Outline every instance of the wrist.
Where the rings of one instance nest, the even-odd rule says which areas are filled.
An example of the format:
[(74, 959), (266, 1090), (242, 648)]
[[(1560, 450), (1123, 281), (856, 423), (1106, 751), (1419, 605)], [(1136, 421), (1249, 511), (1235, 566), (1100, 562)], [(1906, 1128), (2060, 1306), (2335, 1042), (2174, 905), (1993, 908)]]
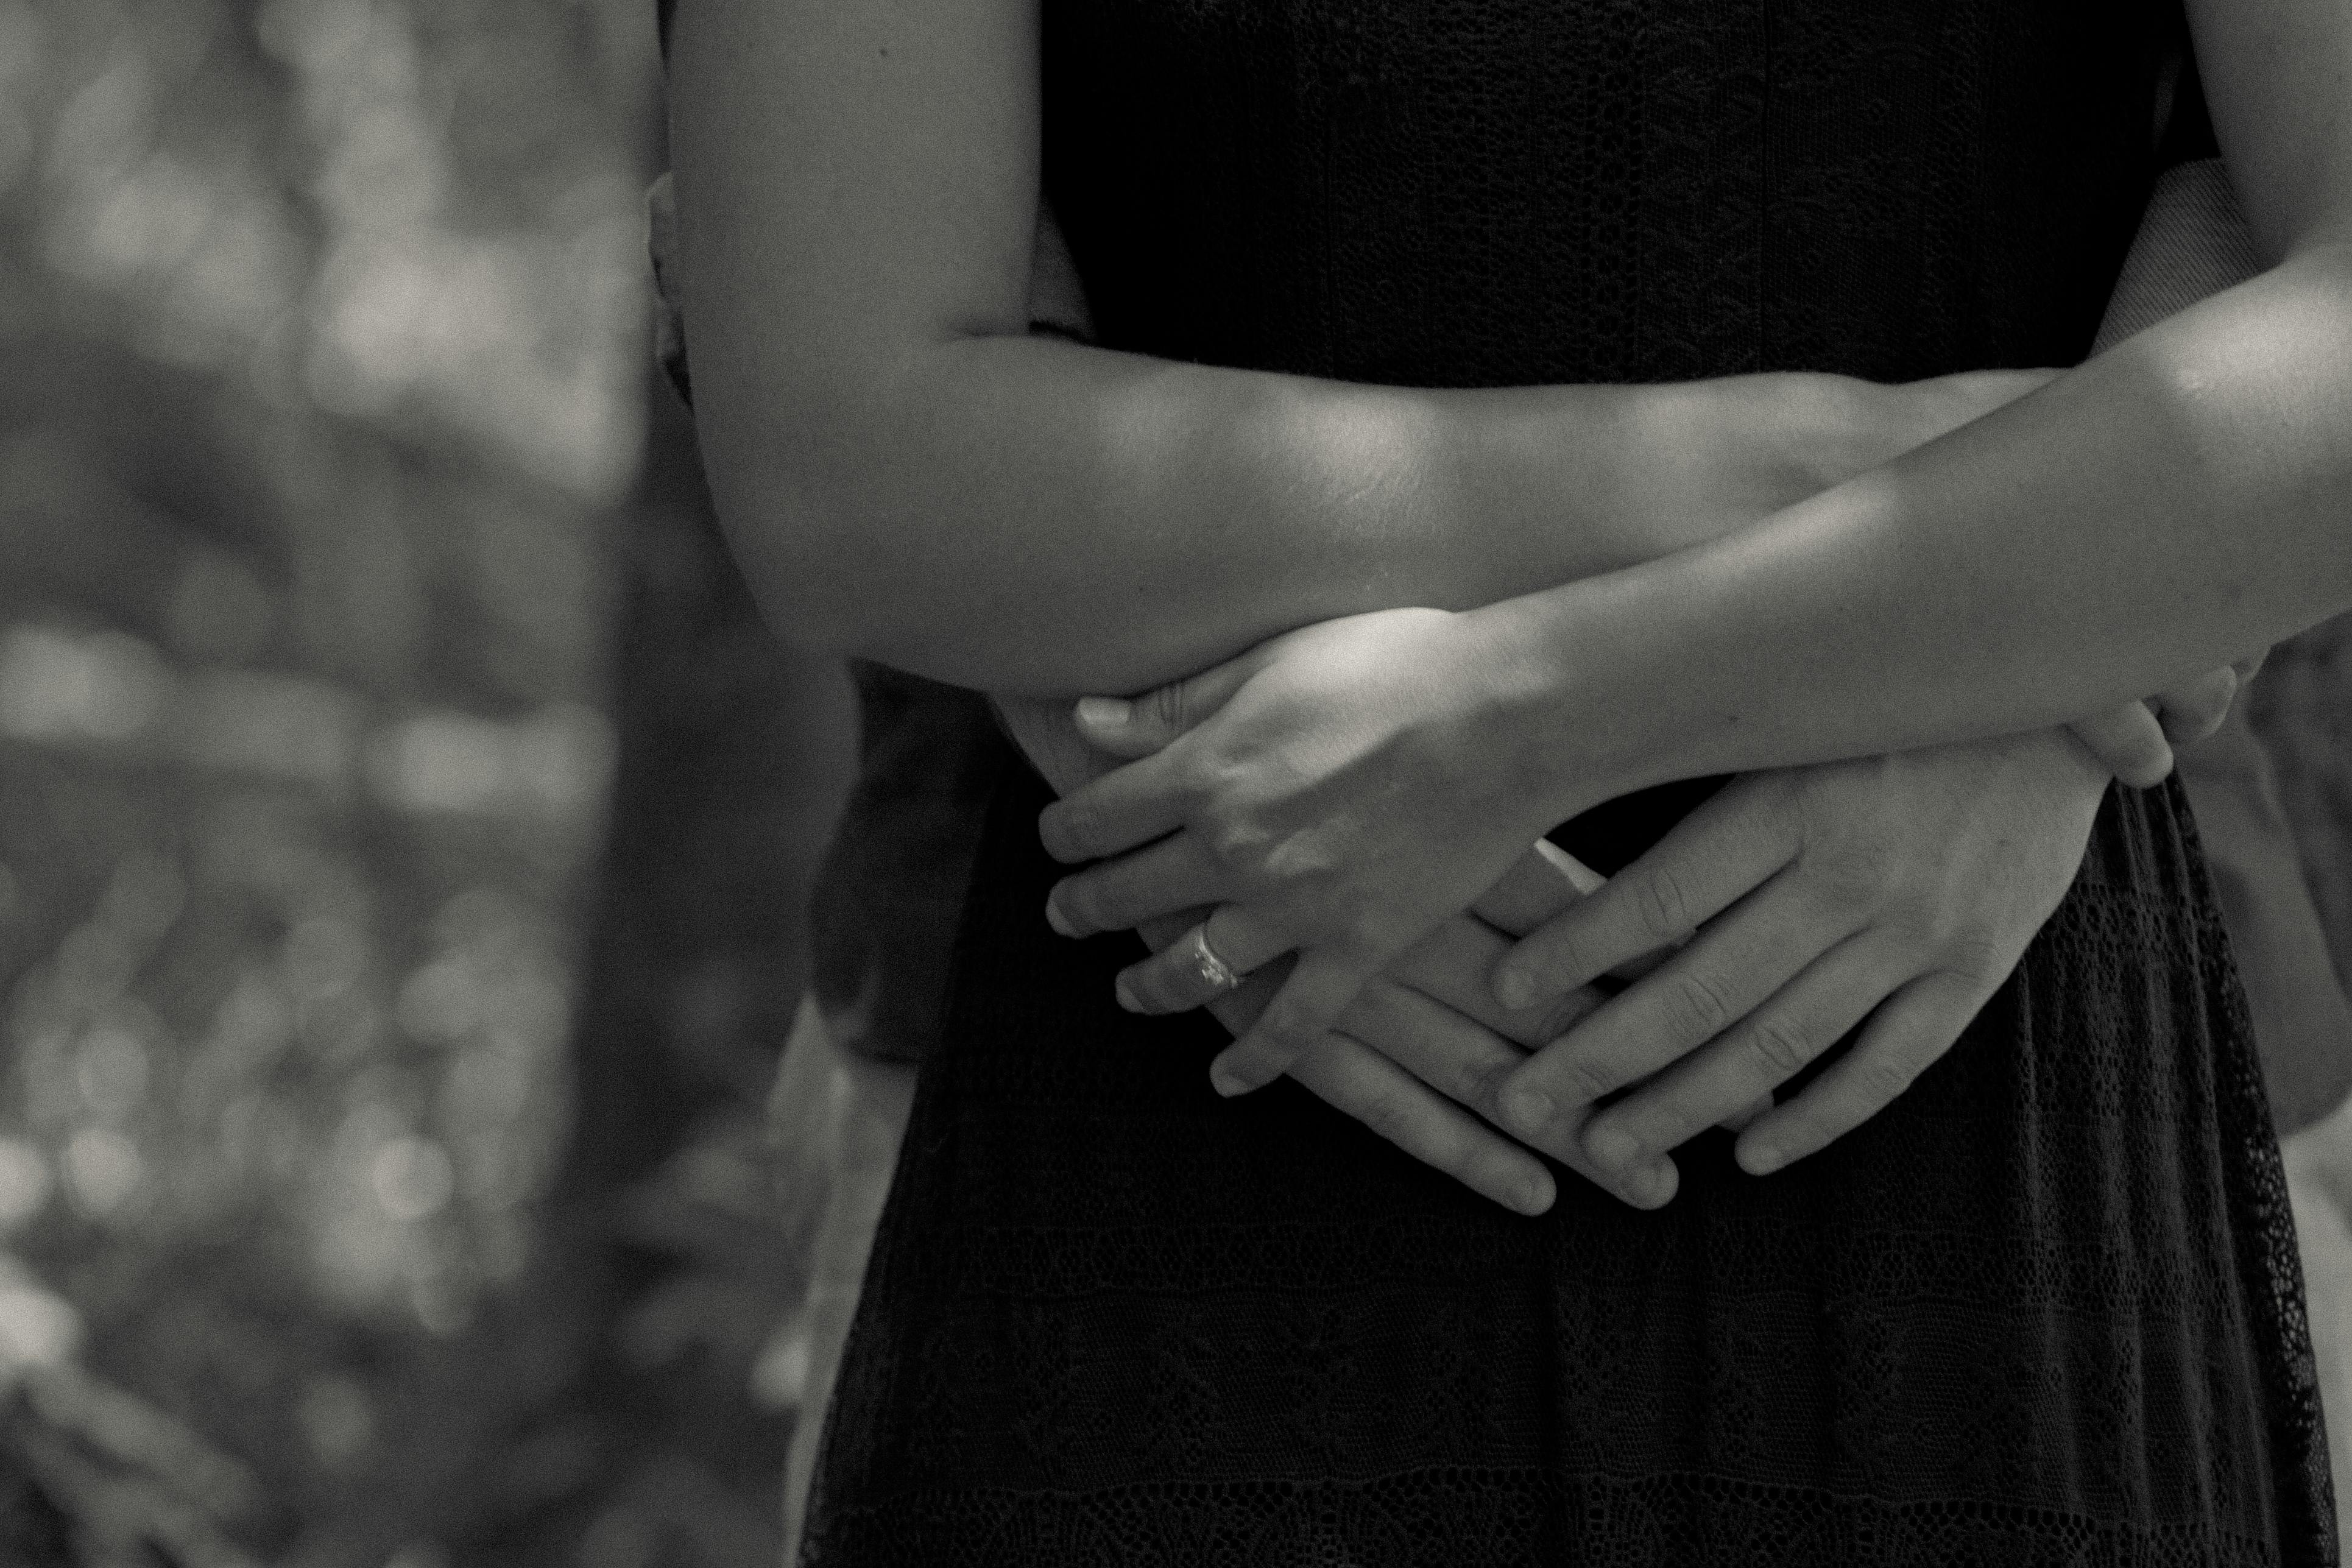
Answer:
[(1659, 683), (1631, 679), (1627, 672), (1644, 668), (1643, 643), (1627, 617), (1635, 599), (1625, 574), (1615, 574), (1465, 613), (1460, 618), (1485, 679), (1479, 752), (1514, 801), (1523, 801), (1547, 826), (1567, 820), (1601, 803), (1702, 769), (1687, 766), (1683, 742), (1692, 731), (1659, 696)]
[(1650, 531), (1657, 545), (1638, 559), (1717, 539), (1835, 484), (1889, 457), (1884, 409), (1868, 395), (1885, 391), (1848, 377), (1811, 373), (1773, 373), (1648, 387), (1631, 411), (1633, 464), (1622, 489), (1629, 505), (1653, 512)]

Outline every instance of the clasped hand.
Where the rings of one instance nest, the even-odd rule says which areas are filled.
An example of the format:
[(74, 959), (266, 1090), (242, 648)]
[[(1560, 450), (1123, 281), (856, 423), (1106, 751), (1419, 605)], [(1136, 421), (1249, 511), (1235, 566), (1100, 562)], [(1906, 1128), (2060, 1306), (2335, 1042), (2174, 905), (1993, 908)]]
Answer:
[[(1116, 857), (1057, 887), (1051, 918), (1070, 933), (1183, 920), (1209, 906), (1216, 950), (1245, 970), (1296, 949), (1296, 970), (1250, 988), (1266, 1010), (1217, 1063), (1221, 1089), (1245, 1089), (1286, 1068), (1309, 1079), (1373, 998), (1398, 992), (1397, 972), (1425, 946), (1463, 955), (1483, 939), (1493, 976), (1487, 997), (1446, 999), (1474, 1019), (1482, 1001), (1532, 1058), (1491, 1036), (1448, 1065), (1407, 1059), (1406, 1070), (1642, 1207), (1670, 1200), (1677, 1177), (1668, 1152), (1708, 1124), (1743, 1120), (1780, 1085), (1859, 1027), (1848, 1057), (1741, 1133), (1740, 1163), (1760, 1173), (1809, 1153), (1874, 1114), (1949, 1046), (2000, 983), (2070, 884), (2111, 769), (2063, 730), (1740, 779), (1598, 895), (1570, 905), (1512, 950), (1476, 907), (1531, 839), (1457, 694), (1476, 689), (1475, 651), (1437, 611), (1357, 616), (1283, 637), (1230, 665), (1130, 704), (1087, 703), (1079, 725), (1096, 745), (1139, 760), (1045, 812), (1047, 847), (1066, 860)], [(1182, 953), (1168, 951), (1121, 975), (1121, 999), (1140, 1011), (1170, 1011), (1211, 1000)], [(1599, 1010), (1588, 983), (1645, 952), (1679, 946), (1676, 954)], [(1524, 1209), (1525, 1173), (1488, 1157), (1480, 1188)]]
[[(1216, 1059), (1211, 1078), (1222, 1093), (1247, 1092), (1283, 1073), (1323, 1038), (1370, 979), (1493, 886), (1549, 825), (1543, 809), (1511, 786), (1481, 693), (1489, 682), (1469, 617), (1432, 610), (1393, 610), (1347, 617), (1291, 632), (1187, 684), (1188, 699), (1210, 716), (1133, 762), (1046, 808), (1040, 824), (1045, 849), (1065, 862), (1110, 859), (1057, 886), (1048, 914), (1066, 934), (1123, 929), (1205, 905), (1213, 950), (1232, 968), (1247, 973), (1288, 952), (1297, 961), (1254, 1025)], [(1182, 950), (1170, 950), (1124, 971), (1118, 981), (1120, 1004), (1139, 1013), (1182, 1011), (1210, 1002), (1221, 990)], [(1089, 740), (1121, 756), (1139, 751), (1132, 707), (1089, 699), (1078, 714)]]

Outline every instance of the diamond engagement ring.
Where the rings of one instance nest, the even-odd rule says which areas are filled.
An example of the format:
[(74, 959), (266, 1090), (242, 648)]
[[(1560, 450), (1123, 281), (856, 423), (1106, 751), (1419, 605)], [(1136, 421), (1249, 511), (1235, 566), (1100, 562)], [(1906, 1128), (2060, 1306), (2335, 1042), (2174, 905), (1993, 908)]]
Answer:
[(1188, 952), (1202, 982), (1219, 994), (1241, 985), (1242, 978), (1213, 948), (1208, 938), (1205, 921), (1192, 929), (1185, 941)]

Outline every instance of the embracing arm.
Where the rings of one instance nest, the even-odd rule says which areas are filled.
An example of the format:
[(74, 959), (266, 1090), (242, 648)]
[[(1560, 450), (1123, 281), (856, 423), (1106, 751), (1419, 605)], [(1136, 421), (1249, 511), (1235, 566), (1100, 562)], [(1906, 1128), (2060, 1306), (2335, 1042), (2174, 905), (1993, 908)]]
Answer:
[(675, 40), (674, 150), (698, 424), (721, 518), (763, 604), (796, 636), (971, 687), (1036, 694), (1139, 689), (1190, 673), (1291, 626), (1364, 610), (1419, 603), (1465, 608), (1652, 558), (1781, 507), (1999, 402), (1963, 378), (1898, 390), (1824, 375), (1763, 375), (1671, 386), (1422, 392), (1181, 364), (1025, 334), (1037, 183), (1035, 0), (701, 0), (681, 11)]
[(1529, 762), (1570, 798), (1655, 778), (1852, 756), (2053, 722), (2249, 653), (2352, 605), (2352, 13), (2328, 0), (2200, 0), (2190, 6), (2219, 135), (2269, 270), (2162, 322), (2006, 408), (1740, 534), (1654, 564), (1496, 607), (1484, 633), (1512, 677), (1507, 703), (1549, 685), (1553, 703), (1519, 710), (1543, 736)]

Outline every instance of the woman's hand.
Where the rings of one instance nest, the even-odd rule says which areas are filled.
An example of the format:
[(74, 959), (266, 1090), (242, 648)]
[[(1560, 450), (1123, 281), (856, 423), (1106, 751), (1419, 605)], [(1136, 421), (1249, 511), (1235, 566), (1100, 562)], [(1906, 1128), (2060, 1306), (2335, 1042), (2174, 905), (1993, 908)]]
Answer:
[[(1536, 928), (1601, 879), (1549, 845), (1538, 845), (1467, 913), (1452, 917), (1363, 987), (1334, 1028), (1287, 1069), (1301, 1085), (1403, 1151), (1507, 1207), (1531, 1215), (1548, 1210), (1556, 1195), (1552, 1173), (1528, 1148), (1495, 1131), (1496, 1090), (1528, 1053), (1601, 1004), (1603, 994), (1587, 987), (1547, 1006), (1513, 1011), (1496, 1004), (1486, 981), (1515, 934)], [(1236, 1037), (1247, 1032), (1288, 971), (1284, 959), (1208, 1005)], [(1631, 1185), (1603, 1178), (1570, 1137), (1562, 1137), (1543, 1149), (1573, 1171), (1632, 1205), (1648, 1206), (1647, 1170), (1633, 1173)], [(1190, 922), (1162, 922), (1146, 937), (1162, 947)]]
[(2159, 783), (2173, 771), (2175, 747), (2195, 743), (2211, 734), (2225, 720), (2243, 684), (2258, 671), (2267, 652), (2218, 668), (2145, 701), (2135, 701), (2073, 723), (2070, 731), (2093, 751), (2116, 779), (2132, 788), (2147, 788)]
[[(1548, 1142), (1578, 1121), (1581, 1151), (1612, 1187), (1673, 1195), (1665, 1152), (1784, 1082), (1859, 1026), (1853, 1048), (1797, 1095), (1748, 1124), (1736, 1148), (1742, 1167), (1761, 1175), (1816, 1151), (1879, 1111), (1954, 1042), (2001, 983), (2072, 883), (2109, 776), (2084, 747), (2061, 730), (1754, 775), (1735, 781), (1610, 883), (1518, 943), (1495, 973), (1498, 1001), (1526, 1008), (1570, 994), (1633, 956), (1688, 937), (1681, 952), (1535, 1055), (1501, 1087), (1500, 1121), (1522, 1138)], [(1643, 1086), (1597, 1112), (1596, 1100), (1646, 1079)]]
[[(1040, 819), (1045, 847), (1066, 863), (1115, 858), (1056, 885), (1048, 915), (1066, 935), (1123, 929), (1187, 910), (1212, 907), (1204, 931), (1226, 966), (1244, 973), (1295, 950), (1299, 962), (1245, 1035), (1217, 1059), (1212, 1079), (1227, 1094), (1260, 1087), (1317, 1045), (1373, 975), (1491, 887), (1549, 824), (1553, 813), (1518, 788), (1498, 670), (1469, 631), (1471, 618), (1434, 610), (1391, 610), (1329, 621), (1281, 637), (1183, 687), (1210, 716), (1167, 745), (1050, 805)], [(1224, 988), (1184, 944), (1121, 973), (1120, 1003), (1137, 1011), (1171, 1012), (1202, 1005)], [(1089, 699), (1079, 706), (1080, 727), (1105, 750), (1126, 751), (1130, 705)]]
[[(1408, 1153), (1505, 1206), (1530, 1215), (1545, 1211), (1556, 1196), (1551, 1171), (1525, 1146), (1495, 1130), (1495, 1089), (1532, 1047), (1555, 1037), (1603, 999), (1598, 991), (1583, 987), (1558, 1003), (1514, 1013), (1495, 1001), (1487, 980), (1513, 938), (1537, 929), (1603, 880), (1553, 846), (1538, 843), (1465, 914), (1453, 917), (1365, 987), (1335, 1028), (1288, 1069), (1300, 1085)], [(1015, 742), (1057, 794), (1074, 791), (1107, 771), (1105, 755), (1089, 745), (1074, 724), (1067, 703), (1001, 696), (996, 708)], [(1208, 1007), (1237, 1037), (1248, 1032), (1288, 972), (1287, 962), (1276, 962)], [(1154, 951), (1164, 950), (1187, 931), (1192, 920), (1181, 916), (1145, 922), (1139, 932)], [(1545, 1150), (1589, 1179), (1596, 1176), (1571, 1137), (1561, 1137)], [(1636, 1203), (1647, 1195), (1638, 1190), (1618, 1195)]]

